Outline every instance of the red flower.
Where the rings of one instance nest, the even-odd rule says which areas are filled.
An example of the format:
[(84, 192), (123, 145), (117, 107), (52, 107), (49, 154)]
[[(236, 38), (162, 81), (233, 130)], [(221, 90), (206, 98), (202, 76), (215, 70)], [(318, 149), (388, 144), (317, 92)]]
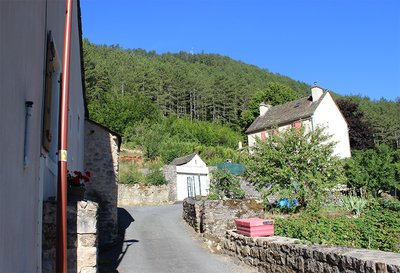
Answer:
[(73, 171), (73, 175), (69, 170), (67, 174), (68, 180), (68, 182), (70, 186), (74, 186), (74, 187), (78, 186), (83, 186), (84, 181), (85, 182), (89, 182), (92, 175), (89, 171), (85, 171), (84, 174), (82, 172), (78, 171)]

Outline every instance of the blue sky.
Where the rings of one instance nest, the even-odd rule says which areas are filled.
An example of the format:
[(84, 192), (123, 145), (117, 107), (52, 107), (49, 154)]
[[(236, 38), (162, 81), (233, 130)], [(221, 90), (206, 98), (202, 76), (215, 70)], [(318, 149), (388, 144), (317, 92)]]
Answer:
[(320, 86), (344, 95), (357, 94), (375, 99), (385, 98), (393, 101), (400, 96), (400, 0), (228, 0), (148, 0), (144, 1), (120, 0), (115, 1), (95, 0), (81, 0), (83, 28), (83, 36), (98, 44), (118, 44), (125, 48), (140, 48), (148, 50), (154, 50), (159, 53), (184, 51), (216, 53), (230, 57), (310, 84), (317, 81)]

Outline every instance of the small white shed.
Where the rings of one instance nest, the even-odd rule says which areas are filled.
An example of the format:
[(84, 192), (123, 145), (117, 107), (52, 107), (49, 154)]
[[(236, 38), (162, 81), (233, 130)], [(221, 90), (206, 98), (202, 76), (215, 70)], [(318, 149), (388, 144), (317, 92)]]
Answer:
[(175, 159), (169, 164), (175, 166), (176, 170), (176, 188), (177, 200), (180, 201), (188, 197), (203, 196), (207, 196), (208, 194), (210, 185), (209, 172), (208, 168), (205, 162), (195, 153), (189, 155)]

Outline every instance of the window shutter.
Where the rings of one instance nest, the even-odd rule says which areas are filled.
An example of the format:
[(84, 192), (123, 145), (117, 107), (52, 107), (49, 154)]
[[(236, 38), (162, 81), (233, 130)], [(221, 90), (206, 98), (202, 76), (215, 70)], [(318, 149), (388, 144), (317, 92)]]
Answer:
[(261, 141), (264, 142), (265, 142), (266, 138), (266, 131), (262, 131), (261, 134)]
[(43, 121), (42, 144), (43, 148), (48, 152), (50, 151), (50, 144), (52, 141), (51, 129), (52, 95), (52, 82), (53, 74), (55, 71), (55, 50), (51, 32), (49, 32), (47, 42), (46, 64), (45, 85), (44, 106)]
[(299, 121), (295, 121), (297, 122), (292, 123), (292, 127), (295, 128), (300, 128), (301, 126), (301, 122)]

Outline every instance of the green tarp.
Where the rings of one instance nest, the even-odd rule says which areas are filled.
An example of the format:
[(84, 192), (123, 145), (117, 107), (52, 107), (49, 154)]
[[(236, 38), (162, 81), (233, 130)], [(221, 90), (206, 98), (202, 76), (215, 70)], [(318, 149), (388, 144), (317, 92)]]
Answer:
[(217, 164), (216, 166), (218, 169), (222, 169), (224, 168), (228, 170), (231, 173), (235, 175), (243, 175), (245, 171), (245, 167), (243, 164), (239, 164), (235, 163), (224, 162), (224, 163)]

